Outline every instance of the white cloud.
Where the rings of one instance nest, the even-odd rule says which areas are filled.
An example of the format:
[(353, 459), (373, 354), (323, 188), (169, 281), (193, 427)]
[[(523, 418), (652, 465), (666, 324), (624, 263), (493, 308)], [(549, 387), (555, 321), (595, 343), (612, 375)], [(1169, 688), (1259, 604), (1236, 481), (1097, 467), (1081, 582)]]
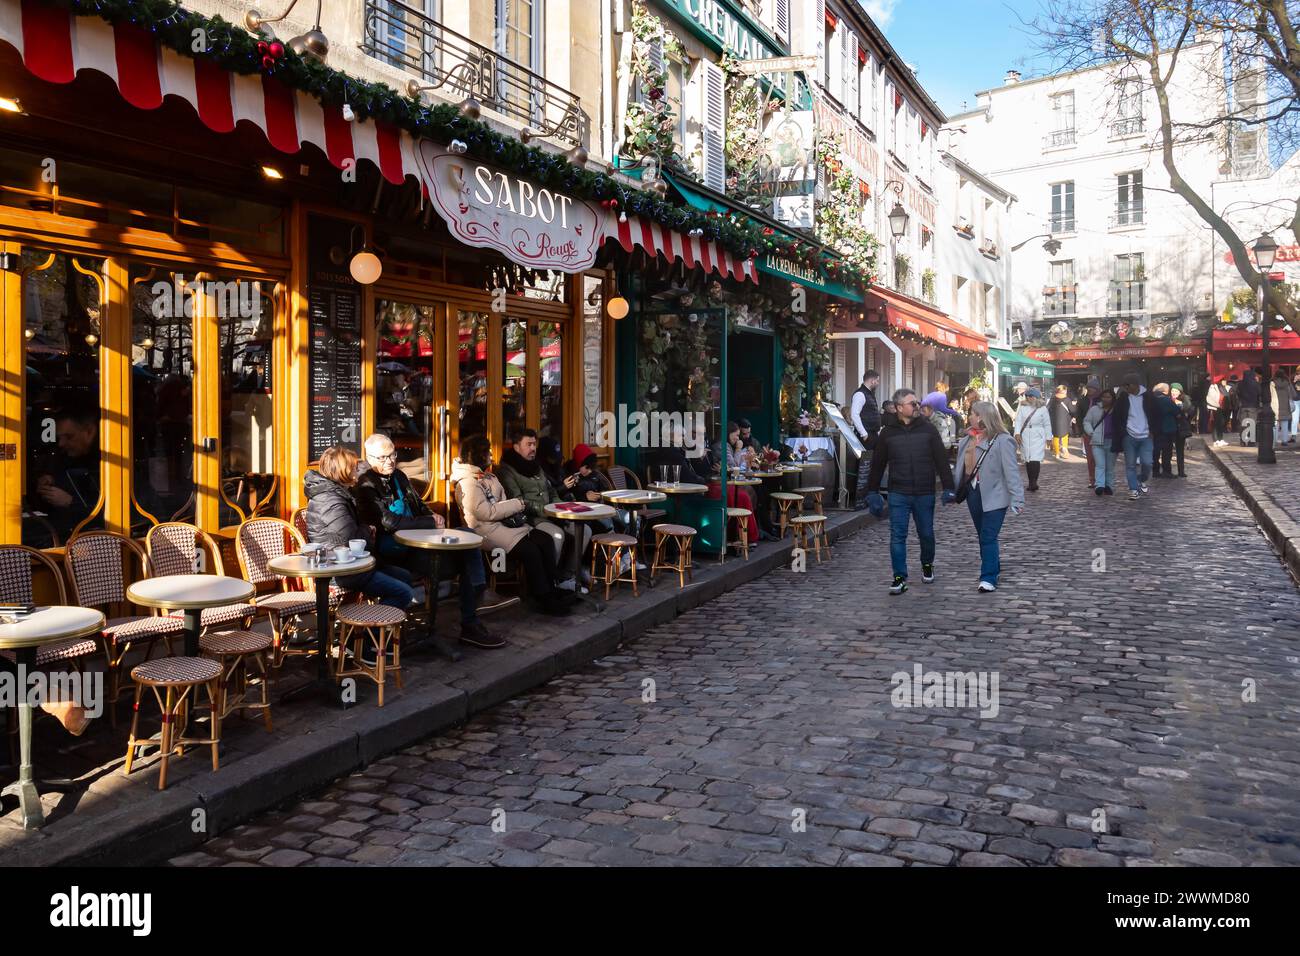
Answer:
[(867, 13), (877, 25), (882, 30), (888, 26), (892, 18), (894, 10), (900, 0), (863, 0), (863, 7)]

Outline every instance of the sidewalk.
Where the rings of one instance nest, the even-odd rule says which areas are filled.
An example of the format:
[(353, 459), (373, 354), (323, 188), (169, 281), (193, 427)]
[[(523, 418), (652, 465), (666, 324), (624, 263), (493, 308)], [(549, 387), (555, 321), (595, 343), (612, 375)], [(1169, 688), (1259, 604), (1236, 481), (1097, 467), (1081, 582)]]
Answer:
[(1215, 448), (1212, 442), (1201, 436), (1206, 450), (1237, 493), (1249, 507), (1265, 533), (1296, 579), (1300, 582), (1300, 445), (1276, 446), (1276, 465), (1260, 465), (1257, 460), (1258, 448), (1241, 446), (1235, 436), (1229, 435), (1227, 445)]
[[(105, 865), (161, 861), (184, 852), (252, 817), (373, 762), (376, 758), (459, 724), (482, 710), (608, 654), (651, 628), (790, 562), (791, 543), (764, 544), (747, 560), (731, 557), (721, 566), (707, 556), (697, 560), (693, 584), (682, 590), (665, 574), (636, 598), (622, 585), (602, 613), (582, 607), (566, 619), (541, 618), (517, 608), (485, 619), (491, 628), (509, 638), (509, 647), (496, 651), (467, 650), (462, 661), (451, 663), (426, 653), (403, 659), (403, 691), (388, 683), (385, 708), (377, 708), (373, 683), (359, 683), (359, 704), (342, 712), (307, 698), (290, 705), (273, 705), (284, 692), (314, 672), (314, 663), (288, 663), (272, 689), (274, 732), (268, 734), (259, 719), (231, 718), (224, 726), (220, 770), (212, 773), (206, 750), (195, 748), (169, 765), (168, 789), (157, 792), (158, 762), (155, 749), (126, 777), (121, 773), (130, 718), (130, 703), (119, 704), (119, 726), (111, 731), (105, 714), (80, 738), (71, 737), (51, 719), (38, 719), (32, 744), (37, 776), (67, 776), (86, 788), (70, 794), (42, 793), (48, 822), (41, 830), (23, 830), (15, 798), (6, 798), (0, 822), (0, 866)], [(828, 512), (828, 536), (833, 542), (875, 521), (865, 512)], [(143, 709), (142, 733), (157, 731), (157, 715)], [(457, 619), (453, 607), (440, 607), (440, 627)], [(0, 779), (13, 779), (17, 769), (5, 766)], [(807, 574), (818, 574), (814, 561)]]

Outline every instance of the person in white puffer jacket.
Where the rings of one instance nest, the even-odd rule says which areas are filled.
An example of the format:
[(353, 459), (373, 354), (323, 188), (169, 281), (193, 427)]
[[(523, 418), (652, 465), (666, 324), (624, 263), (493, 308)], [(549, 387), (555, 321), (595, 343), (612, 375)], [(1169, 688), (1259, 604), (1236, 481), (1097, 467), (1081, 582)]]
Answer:
[(1028, 388), (1024, 394), (1024, 400), (1017, 412), (1015, 423), (1016, 440), (1024, 458), (1028, 480), (1027, 490), (1035, 493), (1038, 489), (1038, 480), (1041, 464), (1045, 457), (1046, 447), (1052, 436), (1051, 418), (1044, 404), (1041, 392), (1035, 388)]

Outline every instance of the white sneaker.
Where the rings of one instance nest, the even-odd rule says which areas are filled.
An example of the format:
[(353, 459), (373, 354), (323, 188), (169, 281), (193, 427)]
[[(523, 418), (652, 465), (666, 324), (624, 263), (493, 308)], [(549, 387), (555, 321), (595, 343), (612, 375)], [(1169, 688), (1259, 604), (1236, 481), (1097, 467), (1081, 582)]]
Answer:
[(569, 578), (559, 582), (555, 586), (557, 590), (572, 592), (576, 591), (576, 582), (574, 578)]
[(978, 585), (978, 590), (982, 592), (992, 592), (997, 590), (996, 586), (990, 582), (981, 580)]
[(1130, 491), (1129, 498), (1130, 501), (1135, 501), (1139, 500), (1141, 496), (1139, 492), (1135, 490), (1134, 491)]
[(1140, 485), (1140, 490), (1143, 495), (1149, 494), (1150, 490), (1149, 486), (1144, 483)]
[(1217, 440), (1213, 443), (1215, 447), (1222, 447), (1228, 444), (1225, 440), (1219, 439), (1221, 440)]

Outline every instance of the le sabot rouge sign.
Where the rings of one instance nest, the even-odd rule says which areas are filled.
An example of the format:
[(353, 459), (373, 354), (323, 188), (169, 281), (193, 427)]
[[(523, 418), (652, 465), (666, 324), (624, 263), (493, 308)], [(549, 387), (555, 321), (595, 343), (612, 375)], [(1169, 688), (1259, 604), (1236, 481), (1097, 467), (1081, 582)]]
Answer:
[(495, 249), (522, 266), (538, 269), (552, 269), (571, 273), (581, 271), (593, 265), (603, 237), (602, 211), (593, 204), (541, 186), (466, 155), (451, 154), (429, 141), (422, 141), (417, 154), (433, 203), (455, 237), (470, 246)]

